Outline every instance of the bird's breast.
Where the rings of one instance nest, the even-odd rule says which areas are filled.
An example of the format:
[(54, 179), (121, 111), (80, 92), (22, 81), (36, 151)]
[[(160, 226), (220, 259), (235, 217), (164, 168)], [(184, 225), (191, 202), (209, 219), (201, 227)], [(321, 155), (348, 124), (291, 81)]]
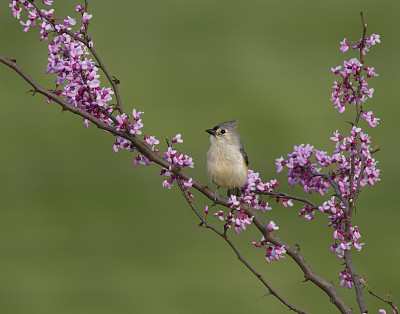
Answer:
[(207, 154), (207, 174), (210, 181), (221, 187), (232, 189), (232, 188), (241, 187), (246, 183), (248, 171), (247, 170), (247, 166), (243, 157), (240, 151), (236, 146), (228, 145), (223, 146), (214, 144), (210, 148)]

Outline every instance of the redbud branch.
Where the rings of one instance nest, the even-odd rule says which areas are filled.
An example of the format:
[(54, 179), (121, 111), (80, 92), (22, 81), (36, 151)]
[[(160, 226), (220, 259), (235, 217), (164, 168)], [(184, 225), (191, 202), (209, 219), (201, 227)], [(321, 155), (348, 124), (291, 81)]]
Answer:
[(364, 13), (362, 12), (360, 12), (361, 19), (363, 30), (363, 34), (361, 39), (360, 48), (360, 62), (363, 63), (364, 63), (364, 56), (362, 52), (363, 47), (364, 49), (365, 43), (365, 39), (367, 27), (367, 25), (364, 21)]
[(208, 222), (200, 213), (195, 207), (189, 198), (182, 184), (181, 180), (178, 179), (177, 181), (183, 196), (189, 205), (195, 213), (199, 218), (204, 226), (209, 229), (215, 232), (218, 236), (222, 238), (226, 241), (237, 256), (240, 262), (242, 262), (262, 283), (268, 290), (270, 294), (274, 296), (291, 310), (298, 313), (306, 314), (307, 312), (301, 309), (299, 309), (292, 305), (280, 296), (264, 278), (261, 274), (260, 274), (249, 264), (226, 234), (226, 228), (224, 225), (224, 233), (221, 232)]
[(397, 307), (396, 307), (392, 301), (391, 302), (389, 298), (390, 296), (390, 291), (386, 299), (378, 295), (371, 290), (369, 286), (365, 283), (363, 284), (366, 288), (367, 286), (368, 291), (371, 295), (388, 304), (392, 307), (394, 312), (397, 314), (399, 314)]
[(360, 309), (361, 313), (368, 313), (368, 311), (363, 295), (361, 283), (359, 276), (353, 264), (351, 256), (351, 250), (345, 250), (344, 253), (345, 260), (346, 266), (350, 273), (352, 277), (355, 289), (357, 301)]
[(334, 182), (329, 174), (312, 173), (313, 176), (318, 176), (322, 177), (327, 180), (334, 190), (335, 192), (335, 194), (339, 199), (346, 207), (347, 209), (348, 205), (348, 201), (343, 197), (344, 196), (340, 193), (338, 185)]
[[(352, 153), (351, 159), (350, 182), (350, 188), (349, 203), (346, 204), (346, 217), (345, 226), (346, 240), (350, 240), (350, 230), (353, 211), (358, 195), (360, 187), (360, 182), (364, 167), (365, 167), (361, 151), (359, 148), (356, 155)], [(360, 279), (352, 261), (350, 250), (346, 250), (344, 254), (346, 266), (350, 273), (355, 287), (356, 297), (361, 313), (367, 313), (368, 311), (364, 298)], [(361, 70), (358, 71), (358, 86), (355, 94), (356, 108), (356, 118), (353, 127), (357, 126), (361, 113), (361, 103), (362, 81)], [(364, 64), (364, 54), (366, 30), (367, 25), (365, 24), (363, 12), (360, 12), (363, 29), (362, 36), (360, 43), (360, 60), (361, 64)], [(353, 191), (354, 184), (355, 164), (356, 157), (360, 156), (362, 162), (360, 175), (357, 179), (357, 183), (356, 191)], [(351, 146), (352, 151), (356, 150), (353, 142)]]
[[(360, 156), (361, 162), (361, 167), (360, 174), (357, 179), (357, 184), (355, 192), (353, 198), (353, 204), (355, 204), (357, 200), (358, 196), (360, 192), (360, 186), (361, 182), (362, 174), (364, 171), (366, 167), (363, 155), (361, 149), (358, 149), (358, 155)], [(353, 214), (351, 213), (350, 213), (351, 215)]]
[[(0, 56), (0, 61), (14, 70), (28, 83), (33, 87), (35, 92), (39, 93), (49, 98), (60, 105), (64, 110), (69, 111), (82, 117), (88, 120), (101, 129), (106, 130), (113, 134), (129, 140), (135, 146), (137, 150), (151, 161), (156, 163), (164, 168), (171, 169), (176, 176), (186, 180), (192, 179), (193, 187), (211, 200), (214, 200), (214, 192), (205, 185), (195, 179), (179, 167), (169, 162), (158, 155), (147, 145), (132, 134), (121, 131), (117, 131), (115, 127), (111, 126), (96, 118), (87, 112), (68, 103), (57, 95), (42, 87), (18, 66), (17, 61)], [(315, 272), (300, 253), (297, 248), (291, 246), (274, 234), (269, 232), (265, 223), (251, 207), (246, 204), (240, 205), (249, 217), (253, 217), (253, 223), (264, 236), (266, 240), (278, 246), (284, 246), (288, 255), (297, 263), (302, 270), (306, 279), (312, 282), (324, 291), (329, 297), (332, 303), (343, 313), (352, 313), (352, 311), (347, 305), (331, 283), (328, 282), (317, 274)], [(229, 208), (228, 200), (219, 195), (215, 203)], [(328, 175), (328, 181), (332, 181)]]
[[(60, 30), (60, 34), (67, 34), (76, 40), (82, 42), (86, 46), (98, 63), (99, 67), (101, 68), (103, 72), (106, 76), (112, 87), (114, 92), (117, 104), (117, 108), (120, 113), (124, 113), (121, 98), (119, 93), (117, 80), (114, 80), (112, 76), (109, 73), (104, 64), (101, 60), (99, 56), (96, 52), (94, 48), (89, 46), (89, 40), (86, 33), (84, 39), (80, 38), (70, 31), (65, 29)], [(28, 0), (28, 2), (32, 4), (42, 19), (46, 21), (55, 27), (54, 19), (49, 18), (43, 13), (34, 0)], [(88, 3), (89, 2), (85, 1), (85, 13), (87, 9)]]

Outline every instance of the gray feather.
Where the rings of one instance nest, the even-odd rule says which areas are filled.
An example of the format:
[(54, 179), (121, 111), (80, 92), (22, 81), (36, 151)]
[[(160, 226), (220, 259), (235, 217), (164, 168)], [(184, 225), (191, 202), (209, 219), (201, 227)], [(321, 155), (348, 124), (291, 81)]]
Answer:
[(240, 151), (244, 159), (247, 166), (249, 165), (248, 157), (245, 151), (243, 145), (240, 149)]

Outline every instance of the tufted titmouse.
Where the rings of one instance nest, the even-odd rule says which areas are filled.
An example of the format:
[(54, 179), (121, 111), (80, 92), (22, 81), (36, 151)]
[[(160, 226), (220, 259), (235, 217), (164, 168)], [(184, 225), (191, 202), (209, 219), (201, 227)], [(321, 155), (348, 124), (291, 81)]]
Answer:
[(207, 153), (206, 160), (207, 175), (210, 181), (218, 187), (215, 196), (215, 200), (217, 199), (219, 192), (219, 187), (228, 188), (228, 198), (232, 194), (240, 197), (240, 188), (244, 186), (246, 182), (248, 174), (248, 158), (243, 146), (241, 138), (236, 129), (237, 124), (237, 120), (219, 123), (212, 129), (204, 130), (210, 134), (210, 139), (211, 145)]

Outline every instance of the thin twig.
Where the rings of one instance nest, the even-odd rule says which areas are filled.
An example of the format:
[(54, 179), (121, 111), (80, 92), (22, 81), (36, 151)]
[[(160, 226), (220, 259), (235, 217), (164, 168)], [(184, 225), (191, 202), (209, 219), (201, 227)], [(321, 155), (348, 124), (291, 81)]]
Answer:
[[(378, 295), (371, 290), (369, 286), (365, 284), (365, 285), (367, 288), (369, 293), (373, 296), (386, 303), (391, 306), (396, 314), (399, 314), (399, 312), (397, 308), (391, 300), (390, 302), (389, 295), (386, 299)], [(387, 294), (390, 295), (390, 292)]]
[(265, 195), (268, 195), (272, 197), (278, 198), (282, 198), (289, 199), (305, 203), (309, 205), (314, 209), (318, 209), (320, 207), (306, 198), (297, 197), (286, 193), (280, 192), (268, 191), (264, 191), (262, 192), (257, 192), (257, 193)]
[(339, 189), (338, 185), (334, 182), (329, 174), (312, 173), (313, 176), (318, 176), (322, 177), (328, 181), (329, 183), (333, 188), (335, 192), (335, 196), (337, 196), (340, 200), (346, 207), (348, 206), (348, 202), (343, 196), (340, 192)]
[(224, 227), (225, 230), (224, 233), (221, 232), (209, 223), (200, 213), (195, 207), (189, 198), (179, 177), (177, 181), (183, 196), (189, 205), (199, 218), (201, 220), (202, 224), (213, 231), (227, 242), (231, 248), (235, 253), (240, 261), (257, 277), (269, 291), (269, 294), (274, 296), (286, 306), (291, 310), (299, 313), (306, 314), (307, 312), (294, 306), (281, 297), (271, 286), (264, 278), (264, 277), (255, 270), (245, 259), (230, 239), (226, 234), (226, 228)]

